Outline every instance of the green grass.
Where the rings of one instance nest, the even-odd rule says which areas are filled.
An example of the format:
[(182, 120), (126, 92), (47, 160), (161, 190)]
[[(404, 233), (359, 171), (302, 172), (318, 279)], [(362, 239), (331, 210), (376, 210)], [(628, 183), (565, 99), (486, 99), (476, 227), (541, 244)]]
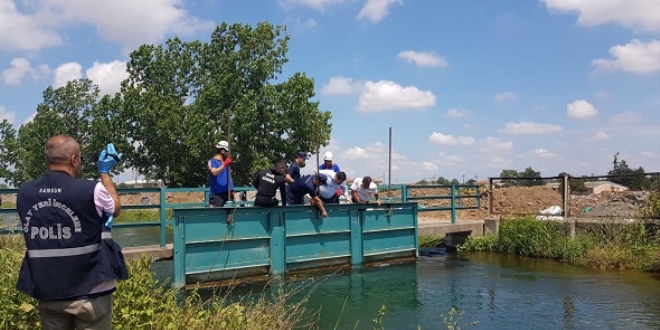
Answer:
[[(128, 262), (131, 277), (127, 280), (119, 282), (114, 296), (113, 315), (113, 329), (165, 329), (184, 330), (207, 329), (251, 329), (260, 330), (283, 329), (313, 329), (319, 313), (305, 310), (304, 306), (306, 299), (293, 303), (288, 303), (291, 297), (299, 289), (285, 286), (275, 292), (263, 293), (255, 298), (229, 302), (226, 296), (214, 295), (209, 300), (203, 300), (195, 289), (183, 297), (167, 283), (160, 283), (154, 279), (151, 269), (151, 258), (144, 256), (139, 260)], [(0, 329), (40, 329), (36, 300), (17, 291), (15, 287), (21, 262), (24, 254), (24, 245), (21, 235), (0, 236), (0, 278)]]
[(656, 225), (649, 225), (641, 223), (627, 224), (602, 224), (591, 227), (583, 233), (572, 238), (568, 236), (565, 224), (561, 222), (551, 221), (539, 221), (528, 219), (519, 219), (503, 222), (498, 235), (488, 235), (481, 237), (469, 237), (463, 245), (459, 247), (459, 252), (482, 251), (497, 252), (532, 257), (551, 258), (576, 264), (605, 269), (630, 269), (655, 272), (660, 272), (660, 228)]
[(444, 237), (435, 236), (431, 235), (420, 235), (418, 239), (420, 248), (426, 248), (439, 247), (443, 245), (444, 243)]

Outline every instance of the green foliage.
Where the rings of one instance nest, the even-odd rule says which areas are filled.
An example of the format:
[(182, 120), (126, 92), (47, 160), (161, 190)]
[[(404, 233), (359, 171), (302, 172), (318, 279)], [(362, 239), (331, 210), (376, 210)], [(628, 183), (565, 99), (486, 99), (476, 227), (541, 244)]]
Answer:
[(525, 256), (542, 257), (552, 257), (551, 252), (551, 248), (558, 238), (565, 236), (563, 224), (553, 221), (538, 221), (531, 219), (520, 219), (522, 220), (506, 221), (500, 226), (499, 241), (499, 245), (503, 252)]
[(372, 320), (374, 324), (374, 326), (373, 330), (384, 330), (383, 319), (386, 313), (387, 313), (387, 309), (385, 305), (382, 305), (380, 309), (376, 318)]
[(465, 251), (480, 251), (495, 252), (499, 251), (499, 239), (498, 235), (489, 234), (479, 237), (469, 236), (464, 243), (458, 247), (458, 251), (464, 252)]
[[(81, 153), (86, 156), (86, 164), (82, 169), (81, 177), (92, 178), (97, 177), (97, 171), (93, 155), (102, 149), (108, 142), (114, 142), (118, 150), (126, 150), (128, 145), (121, 129), (114, 129), (119, 126), (116, 110), (118, 106), (118, 98), (113, 99), (108, 96), (99, 99), (99, 88), (88, 79), (80, 79), (67, 82), (66, 86), (57, 88), (49, 87), (43, 92), (43, 102), (37, 106), (36, 114), (32, 121), (23, 125), (19, 128), (16, 141), (4, 136), (14, 153), (6, 162), (14, 168), (13, 174), (0, 173), (0, 176), (17, 186), (38, 176), (47, 170), (43, 151), (46, 141), (55, 134), (67, 134), (76, 139), (80, 145)], [(115, 169), (121, 170), (121, 166)]]
[(642, 208), (643, 216), (646, 218), (660, 219), (660, 191), (654, 191), (647, 196), (644, 203), (643, 210)]
[(504, 169), (500, 174), (500, 178), (504, 179), (503, 182), (505, 187), (516, 186), (532, 186), (543, 185), (545, 184), (541, 177), (541, 173), (533, 170), (532, 167), (528, 167), (523, 171), (519, 172), (515, 170), (511, 169)]
[(0, 235), (0, 270), (0, 316), (0, 329), (35, 329), (39, 328), (39, 319), (36, 300), (16, 290), (16, 285), (18, 278), (18, 273), (24, 254), (24, 245), (23, 238), (18, 235)]
[(565, 223), (552, 221), (538, 221), (530, 219), (507, 220), (501, 225), (499, 235), (488, 235), (481, 237), (471, 237), (459, 248), (460, 252), (484, 251), (501, 252), (524, 256), (552, 258), (578, 264), (601, 268), (633, 269), (660, 272), (660, 225), (639, 223), (629, 224), (618, 223), (610, 224), (605, 223), (595, 224), (586, 228), (585, 232), (573, 238), (567, 236)]
[(426, 248), (437, 247), (441, 246), (444, 242), (444, 237), (435, 236), (431, 235), (423, 235), (418, 237), (419, 243), (419, 247), (422, 248)]
[(628, 165), (625, 160), (618, 160), (619, 153), (618, 152), (614, 154), (613, 169), (608, 172), (608, 175), (612, 175), (610, 181), (620, 184), (627, 187), (632, 190), (642, 190), (646, 183), (646, 179), (644, 170), (641, 166), (636, 169), (631, 169)]
[(121, 114), (125, 122), (140, 123), (129, 127), (127, 135), (132, 137), (137, 147), (128, 157), (128, 164), (156, 178), (162, 179), (170, 186), (200, 186), (207, 183), (206, 160), (212, 156), (214, 144), (221, 140), (228, 140), (233, 158), (232, 173), (237, 185), (247, 185), (252, 178), (252, 174), (278, 160), (291, 159), (297, 150), (309, 151), (328, 143), (330, 132), (330, 113), (318, 110), (318, 102), (309, 102), (314, 95), (314, 82), (302, 73), (297, 73), (281, 83), (273, 84), (285, 63), (289, 40), (284, 27), (261, 22), (256, 26), (223, 23), (212, 33), (210, 42), (184, 42), (176, 38), (168, 40), (164, 46), (144, 45), (132, 53), (127, 68), (129, 76), (122, 89), (126, 101)]
[(463, 322), (462, 320), (464, 316), (464, 312), (462, 311), (458, 312), (453, 306), (447, 316), (441, 314), (442, 321), (447, 330), (459, 330), (463, 327), (470, 325), (478, 325), (479, 323), (478, 321), (468, 322)]
[(16, 153), (18, 148), (17, 137), (17, 132), (9, 122), (7, 119), (3, 119), (0, 123), (0, 178), (4, 178), (11, 182), (11, 166), (15, 166), (17, 161), (16, 158)]
[[(167, 283), (160, 283), (154, 279), (151, 270), (151, 258), (144, 256), (140, 260), (128, 261), (131, 278), (118, 283), (118, 287), (114, 295), (113, 318), (113, 329), (163, 329), (184, 330), (207, 329), (252, 329), (256, 330), (287, 329), (301, 329), (312, 328), (312, 323), (308, 323), (309, 316), (303, 307), (306, 299), (292, 305), (287, 302), (292, 293), (285, 289), (279, 290), (271, 296), (263, 295), (255, 299), (230, 302), (222, 296), (214, 296), (206, 301), (194, 290), (183, 296)], [(37, 301), (15, 290), (18, 272), (24, 253), (24, 247), (21, 235), (0, 236), (0, 266), (3, 270), (0, 275), (0, 329), (40, 329)]]

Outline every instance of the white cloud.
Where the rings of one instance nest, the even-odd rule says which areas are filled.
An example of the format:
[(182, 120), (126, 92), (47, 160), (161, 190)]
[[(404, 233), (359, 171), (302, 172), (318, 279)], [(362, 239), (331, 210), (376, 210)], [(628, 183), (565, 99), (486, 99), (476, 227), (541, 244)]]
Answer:
[(365, 84), (359, 99), (358, 107), (358, 111), (367, 112), (379, 112), (387, 110), (404, 109), (420, 109), (434, 106), (436, 98), (431, 91), (423, 91), (414, 86), (410, 86), (404, 87), (391, 81), (381, 80), (377, 82), (370, 81)]
[(439, 169), (439, 168), (435, 163), (425, 161), (421, 163), (421, 166), (422, 170), (429, 171), (434, 171)]
[(442, 133), (438, 132), (433, 132), (429, 137), (429, 141), (436, 144), (445, 145), (454, 145), (458, 144), (465, 145), (472, 145), (475, 143), (475, 139), (471, 137), (467, 136), (454, 137), (451, 135), (446, 135)]
[(46, 47), (57, 45), (62, 43), (61, 38), (51, 29), (53, 28), (52, 21), (40, 18), (38, 14), (25, 14), (18, 11), (15, 1), (11, 0), (0, 0), (0, 49), (16, 51), (31, 51), (40, 49)]
[(329, 82), (322, 88), (321, 93), (327, 95), (349, 94), (360, 91), (364, 84), (353, 80), (354, 79), (341, 76), (336, 76), (330, 78)]
[(556, 158), (557, 154), (551, 152), (546, 149), (541, 148), (537, 149), (531, 150), (521, 155), (520, 156), (520, 157), (527, 158), (531, 157), (532, 158), (538, 158), (545, 159)]
[(630, 111), (625, 111), (623, 112), (611, 117), (610, 120), (611, 123), (617, 125), (627, 125), (639, 123), (641, 120), (641, 116)]
[(503, 103), (503, 102), (516, 100), (518, 99), (518, 95), (516, 93), (510, 92), (506, 92), (502, 93), (499, 93), (494, 96), (494, 101), (498, 103)]
[(278, 0), (279, 5), (283, 8), (287, 10), (300, 6), (305, 7), (311, 8), (317, 10), (322, 11), (328, 7), (335, 5), (340, 5), (350, 2), (346, 0)]
[(57, 67), (54, 71), (54, 76), (53, 87), (58, 88), (66, 85), (68, 81), (74, 80), (82, 78), (82, 68), (80, 64), (76, 62), (68, 62)]
[(483, 152), (494, 152), (498, 153), (503, 152), (508, 152), (513, 150), (514, 145), (512, 141), (503, 141), (499, 139), (490, 136), (480, 142), (482, 147), (481, 150)]
[(397, 58), (402, 60), (406, 62), (413, 63), (421, 67), (445, 67), (449, 64), (444, 59), (432, 52), (418, 52), (410, 50), (402, 51), (398, 54)]
[(495, 157), (490, 159), (487, 165), (488, 168), (499, 169), (509, 168), (512, 163), (511, 159), (506, 159), (502, 157)]
[(611, 96), (610, 93), (604, 90), (598, 91), (595, 95), (596, 98), (601, 99), (609, 98)]
[(655, 0), (542, 0), (550, 10), (555, 10), (561, 12), (576, 12), (579, 14), (578, 19), (579, 24), (590, 27), (612, 22), (617, 23), (623, 26), (637, 30), (655, 32), (660, 31), (660, 2)]
[(572, 118), (581, 119), (586, 119), (594, 117), (598, 114), (598, 110), (591, 104), (585, 100), (577, 100), (567, 105), (566, 113), (568, 117)]
[(660, 40), (652, 40), (646, 43), (636, 39), (634, 39), (627, 44), (623, 45), (617, 45), (610, 48), (609, 53), (615, 58), (611, 59), (596, 59), (592, 61), (592, 65), (598, 70), (603, 71), (622, 71), (637, 74), (647, 74), (660, 71)]
[(10, 112), (4, 108), (5, 107), (0, 106), (0, 122), (1, 122), (6, 119), (10, 124), (13, 124), (14, 120), (15, 120), (16, 114), (15, 112)]
[(643, 157), (652, 159), (653, 160), (660, 160), (660, 154), (656, 153), (657, 152), (647, 151), (642, 151), (641, 154)]
[(404, 0), (367, 0), (367, 2), (358, 14), (357, 19), (360, 20), (366, 19), (372, 23), (376, 23), (382, 20), (388, 15), (389, 11), (389, 7), (394, 4), (402, 4)]
[(464, 117), (467, 113), (468, 112), (464, 110), (454, 109), (456, 108), (452, 108), (447, 110), (447, 114), (446, 115), (451, 118), (457, 118)]
[(611, 137), (610, 135), (604, 132), (600, 131), (594, 135), (588, 138), (587, 140), (590, 141), (601, 141), (610, 139)]
[(512, 134), (545, 134), (554, 133), (558, 132), (562, 130), (562, 126), (547, 124), (522, 121), (518, 123), (509, 122), (505, 124), (505, 128), (500, 130), (500, 132)]
[(37, 68), (33, 68), (28, 60), (24, 58), (16, 58), (11, 61), (11, 67), (5, 70), (0, 73), (0, 77), (5, 84), (9, 85), (20, 86), (24, 77), (28, 76), (35, 80), (48, 74), (49, 70), (48, 66), (42, 65)]
[(120, 91), (121, 81), (127, 78), (128, 74), (126, 71), (126, 62), (116, 60), (108, 63), (104, 63), (94, 62), (92, 67), (86, 70), (86, 77), (92, 80), (99, 88), (102, 94), (108, 94), (112, 95), (115, 93)]
[(434, 164), (445, 166), (454, 166), (464, 162), (467, 160), (463, 157), (458, 155), (441, 152), (436, 160), (434, 160)]
[(38, 5), (27, 5), (25, 12), (19, 12), (13, 0), (1, 0), (0, 5), (0, 47), (11, 50), (36, 50), (63, 43), (58, 31), (81, 23), (91, 25), (102, 38), (119, 43), (131, 49), (145, 43), (153, 43), (161, 40), (169, 34), (190, 35), (201, 30), (211, 30), (216, 24), (190, 16), (184, 9), (184, 0), (144, 0), (136, 2), (129, 0), (99, 1), (77, 0), (58, 0), (40, 1)]

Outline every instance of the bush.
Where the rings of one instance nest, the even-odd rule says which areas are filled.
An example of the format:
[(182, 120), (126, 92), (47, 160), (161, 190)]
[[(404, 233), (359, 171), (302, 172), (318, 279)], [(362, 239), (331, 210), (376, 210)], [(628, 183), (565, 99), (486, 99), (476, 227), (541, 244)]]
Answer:
[(526, 219), (505, 221), (501, 226), (499, 235), (488, 235), (481, 237), (470, 237), (458, 250), (463, 252), (480, 251), (489, 251), (502, 252), (524, 256), (553, 258), (577, 264), (600, 268), (632, 269), (656, 272), (660, 271), (660, 226), (656, 224), (637, 223), (633, 224), (601, 224), (593, 226), (586, 232), (573, 238), (568, 237), (564, 222), (540, 221)]

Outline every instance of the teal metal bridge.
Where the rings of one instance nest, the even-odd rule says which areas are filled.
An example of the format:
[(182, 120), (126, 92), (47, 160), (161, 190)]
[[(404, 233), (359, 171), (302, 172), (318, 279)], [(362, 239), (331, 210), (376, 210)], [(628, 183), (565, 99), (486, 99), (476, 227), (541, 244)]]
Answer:
[(174, 210), (174, 285), (180, 287), (195, 283), (265, 275), (281, 275), (302, 270), (336, 266), (346, 266), (359, 267), (368, 263), (401, 258), (416, 258), (418, 249), (417, 220), (417, 203), (393, 203), (368, 209), (364, 205), (336, 204), (327, 206), (328, 218), (321, 217), (316, 209), (310, 206), (297, 206), (269, 208), (248, 207), (244, 208), (195, 208)]

